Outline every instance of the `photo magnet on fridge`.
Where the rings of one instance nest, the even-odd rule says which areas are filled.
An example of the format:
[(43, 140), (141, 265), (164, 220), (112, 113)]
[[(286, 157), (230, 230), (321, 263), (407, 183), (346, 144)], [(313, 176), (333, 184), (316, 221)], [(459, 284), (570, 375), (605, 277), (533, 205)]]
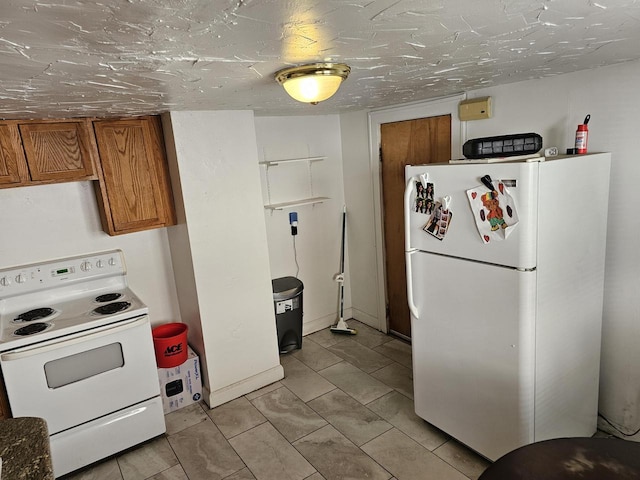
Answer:
[(514, 199), (509, 193), (504, 183), (497, 181), (492, 182), (493, 190), (489, 191), (486, 186), (479, 186), (466, 191), (471, 209), (473, 213), (477, 228), (483, 243), (487, 244), (492, 240), (504, 240), (509, 236), (519, 221)]
[(416, 196), (414, 210), (417, 213), (421, 213), (429, 215), (433, 214), (433, 204), (434, 206), (433, 198), (434, 190), (433, 183), (427, 183), (426, 186), (419, 180), (415, 181)]
[(434, 200), (434, 184), (432, 183), (427, 183), (425, 189), (425, 197), (429, 200)]
[(439, 202), (436, 202), (433, 208), (433, 212), (428, 222), (423, 228), (424, 231), (432, 235), (439, 240), (443, 240), (448, 230), (452, 217), (452, 213), (450, 209), (444, 209), (443, 205)]

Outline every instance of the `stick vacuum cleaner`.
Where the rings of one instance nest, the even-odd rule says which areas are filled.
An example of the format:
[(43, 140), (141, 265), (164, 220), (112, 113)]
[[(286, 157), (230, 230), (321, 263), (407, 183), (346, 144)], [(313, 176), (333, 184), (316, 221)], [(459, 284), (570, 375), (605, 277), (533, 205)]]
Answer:
[(340, 273), (338, 273), (334, 276), (334, 280), (339, 284), (339, 309), (338, 320), (336, 324), (329, 329), (335, 333), (339, 333), (355, 335), (357, 333), (356, 329), (349, 328), (344, 318), (343, 308), (344, 300), (344, 266), (345, 248), (346, 226), (346, 206), (343, 206), (342, 221), (342, 234), (341, 243), (340, 266)]

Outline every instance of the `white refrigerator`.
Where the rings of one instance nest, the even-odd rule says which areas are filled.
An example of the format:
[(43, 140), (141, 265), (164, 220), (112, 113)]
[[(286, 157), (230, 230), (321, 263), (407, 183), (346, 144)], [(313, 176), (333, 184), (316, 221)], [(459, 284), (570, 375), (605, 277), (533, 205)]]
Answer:
[[(596, 430), (610, 162), (610, 153), (596, 154), (505, 162), (432, 164), (406, 167), (405, 225), (408, 295), (411, 314), (415, 410), (416, 414), (492, 461), (520, 446), (551, 438), (593, 435)], [(480, 178), (488, 175), (495, 185), (501, 182), (512, 199), (509, 214), (502, 212), (506, 223), (519, 222), (506, 228), (497, 223), (496, 234), (509, 233), (485, 243), (476, 222), (477, 217), (490, 228), (488, 211), (472, 210), (469, 190), (490, 193)], [(434, 200), (447, 204), (451, 218), (443, 236), (437, 237), (424, 230), (431, 217), (418, 209), (417, 186), (421, 184), (433, 191)]]

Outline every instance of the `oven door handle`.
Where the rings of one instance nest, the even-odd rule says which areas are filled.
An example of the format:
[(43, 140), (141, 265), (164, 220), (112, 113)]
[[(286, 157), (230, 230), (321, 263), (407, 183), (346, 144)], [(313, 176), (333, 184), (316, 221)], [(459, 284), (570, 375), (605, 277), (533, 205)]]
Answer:
[(0, 355), (0, 361), (7, 362), (18, 360), (51, 351), (61, 347), (65, 347), (81, 343), (86, 341), (88, 337), (95, 339), (134, 328), (149, 322), (147, 315), (138, 317), (121, 322), (115, 325), (111, 324), (106, 326), (98, 327), (90, 330), (40, 343), (36, 345), (20, 348)]

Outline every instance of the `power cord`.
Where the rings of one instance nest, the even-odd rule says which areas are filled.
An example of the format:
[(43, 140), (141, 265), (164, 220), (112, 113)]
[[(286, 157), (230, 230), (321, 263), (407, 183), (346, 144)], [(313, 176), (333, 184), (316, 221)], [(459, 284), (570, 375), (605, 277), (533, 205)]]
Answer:
[(640, 428), (639, 428), (634, 432), (630, 434), (628, 433), (623, 432), (619, 427), (615, 425), (608, 419), (605, 416), (598, 412), (598, 416), (601, 418), (608, 424), (616, 431), (622, 435), (626, 437), (632, 437), (640, 433)]
[(296, 241), (296, 237), (298, 233), (298, 212), (289, 212), (289, 220), (291, 229), (291, 233), (293, 240), (293, 244), (294, 258), (296, 266), (296, 273), (295, 278), (298, 278), (299, 270), (299, 266), (297, 258)]
[(296, 235), (292, 235), (293, 243), (294, 259), (296, 266), (296, 271), (295, 278), (298, 278), (299, 270), (299, 266), (297, 258), (296, 239)]

